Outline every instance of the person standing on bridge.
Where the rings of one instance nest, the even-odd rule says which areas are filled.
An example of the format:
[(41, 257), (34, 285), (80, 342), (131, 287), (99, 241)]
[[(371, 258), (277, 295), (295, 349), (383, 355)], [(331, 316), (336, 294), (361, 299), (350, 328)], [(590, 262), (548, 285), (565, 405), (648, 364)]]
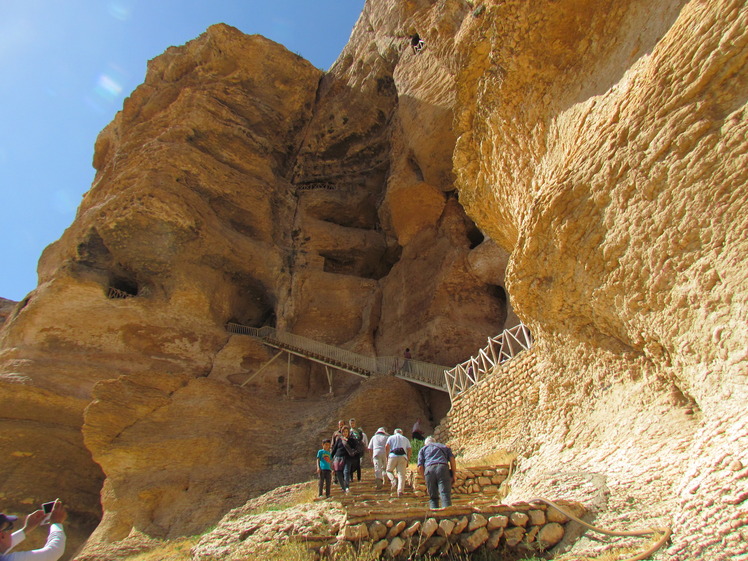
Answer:
[(388, 456), (387, 470), (386, 472), (391, 484), (391, 490), (397, 489), (397, 496), (401, 497), (404, 491), (406, 470), (408, 465), (412, 447), (409, 440), (403, 434), (402, 429), (396, 428), (395, 433), (388, 438), (386, 443), (385, 450)]
[(411, 366), (410, 362), (412, 358), (412, 356), (409, 348), (406, 348), (403, 355), (404, 360), (403, 361), (403, 369), (402, 367), (403, 372), (410, 372)]

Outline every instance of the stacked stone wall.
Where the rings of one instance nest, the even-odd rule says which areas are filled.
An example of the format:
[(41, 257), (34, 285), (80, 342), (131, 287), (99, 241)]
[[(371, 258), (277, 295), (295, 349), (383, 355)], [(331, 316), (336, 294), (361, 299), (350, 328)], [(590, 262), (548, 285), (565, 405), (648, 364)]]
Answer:
[(497, 367), (469, 389), (454, 397), (451, 410), (436, 431), (436, 438), (453, 446), (456, 450), (471, 446), (481, 449), (481, 442), (494, 443), (498, 440), (510, 440), (519, 435), (507, 433), (502, 434), (499, 428), (521, 421), (528, 409), (538, 404), (541, 389), (537, 369), (537, 356), (535, 348), (523, 352), (512, 359)]
[[(479, 550), (491, 551), (500, 548), (520, 551), (545, 551), (563, 540), (569, 518), (554, 509), (541, 505), (516, 503), (512, 505), (487, 505), (479, 507), (455, 506), (439, 511), (411, 508), (401, 512), (393, 511), (388, 519), (382, 519), (380, 515), (367, 514), (366, 509), (349, 509), (347, 518), (334, 544), (319, 548), (321, 555), (334, 554), (345, 548), (370, 548), (375, 554), (393, 558), (410, 558), (414, 555), (443, 555), (453, 552), (475, 552)], [(586, 510), (577, 503), (562, 501), (560, 505), (576, 516), (582, 516)]]
[[(475, 495), (483, 497), (491, 497), (497, 494), (501, 485), (509, 475), (509, 465), (505, 466), (492, 466), (465, 468), (458, 467), (456, 481), (452, 488), (453, 494), (466, 495)], [(414, 471), (409, 470), (409, 478), (416, 496), (427, 496), (425, 480)]]

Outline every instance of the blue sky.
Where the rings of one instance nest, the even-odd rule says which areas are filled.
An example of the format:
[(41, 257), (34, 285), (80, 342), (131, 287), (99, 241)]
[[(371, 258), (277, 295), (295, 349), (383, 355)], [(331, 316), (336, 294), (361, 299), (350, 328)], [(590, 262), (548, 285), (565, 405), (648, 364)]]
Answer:
[(343, 48), (362, 9), (365, 0), (86, 0), (0, 0), (0, 192), (1, 196), (0, 237), (2, 241), (0, 297), (18, 301), (37, 286), (36, 265), (44, 247), (58, 239), (73, 220), (82, 194), (88, 190), (95, 174), (91, 164), (95, 137), (114, 117), (125, 99), (144, 79), (147, 61), (173, 45), (180, 45), (200, 35), (209, 25), (224, 22), (250, 34), (258, 33), (280, 43), (322, 69), (328, 69)]

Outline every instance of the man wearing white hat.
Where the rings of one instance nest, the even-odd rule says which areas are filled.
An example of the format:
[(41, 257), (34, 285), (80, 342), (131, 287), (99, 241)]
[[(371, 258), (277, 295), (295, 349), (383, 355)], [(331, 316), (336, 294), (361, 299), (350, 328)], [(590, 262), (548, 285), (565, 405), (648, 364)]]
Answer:
[(380, 489), (383, 483), (384, 471), (386, 469), (387, 459), (387, 455), (385, 449), (387, 440), (389, 436), (384, 427), (380, 427), (370, 440), (368, 445), (368, 449), (371, 450), (374, 469), (375, 474), (376, 488)]

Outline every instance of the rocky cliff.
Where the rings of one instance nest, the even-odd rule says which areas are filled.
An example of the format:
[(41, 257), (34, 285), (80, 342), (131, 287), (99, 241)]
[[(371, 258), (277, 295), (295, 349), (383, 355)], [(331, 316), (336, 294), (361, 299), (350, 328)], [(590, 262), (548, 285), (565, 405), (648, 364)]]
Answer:
[[(415, 358), (448, 365), (464, 358), (484, 339), (502, 328), (509, 312), (500, 267), (482, 265), (471, 255), (478, 246), (483, 260), (502, 251), (485, 240), (457, 201), (448, 160), (437, 159), (438, 171), (404, 148), (398, 92), (393, 75), (399, 54), (368, 51), (325, 74), (276, 43), (218, 24), (184, 47), (172, 48), (149, 64), (147, 76), (96, 142), (94, 160), (98, 175), (63, 238), (46, 249), (39, 263), (39, 286), (10, 313), (0, 337), (3, 396), (13, 429), (2, 438), (19, 453), (2, 460), (13, 474), (6, 499), (15, 509), (53, 495), (67, 497), (82, 539), (98, 524), (100, 491), (104, 517), (89, 545), (120, 540), (135, 531), (159, 538), (199, 531), (253, 494), (307, 477), (312, 453), (342, 418), (358, 417), (371, 434), (381, 425), (409, 427), (419, 417), (436, 423), (448, 406), (444, 392), (419, 390), (389, 377), (377, 391), (350, 374), (333, 373), (332, 397), (324, 369), (301, 360), (278, 361), (243, 388), (238, 387), (274, 355), (256, 340), (226, 332), (228, 321), (256, 327), (268, 326), (369, 355), (399, 356), (409, 346)], [(197, 520), (174, 506), (199, 504), (207, 515)], [(449, 132), (449, 121), (421, 112)], [(371, 396), (356, 401), (363, 387)]]
[[(440, 415), (439, 396), (390, 378), (363, 383), (348, 375), (335, 374), (335, 397), (328, 397), (324, 370), (300, 362), (269, 368), (245, 389), (236, 386), (273, 356), (263, 345), (226, 332), (226, 322), (277, 328), (370, 355), (399, 355), (409, 346), (417, 358), (450, 365), (463, 359), (519, 316), (534, 332), (535, 400), (523, 400), (512, 413), (443, 424), (451, 444), (469, 458), (501, 446), (523, 457), (513, 490), (525, 494), (537, 487), (592, 503), (602, 522), (636, 515), (671, 519), (676, 531), (666, 559), (725, 559), (745, 552), (746, 416), (746, 231), (746, 121), (748, 6), (738, 0), (642, 2), (369, 0), (338, 62), (325, 74), (271, 41), (221, 25), (151, 61), (146, 79), (95, 143), (96, 178), (69, 230), (40, 258), (38, 287), (10, 313), (0, 334), (0, 385), (8, 430), (3, 431), (7, 502), (17, 505), (66, 493), (82, 537), (98, 523), (100, 489), (105, 512), (87, 551), (138, 533), (157, 538), (196, 532), (256, 492), (303, 477), (302, 461), (284, 462), (283, 446), (301, 446), (306, 454), (340, 417), (358, 416), (369, 430)], [(198, 504), (214, 517), (197, 522), (180, 506)], [(423, 52), (411, 51), (408, 37), (417, 32), (427, 42)], [(617, 476), (628, 467), (635, 479)]]

